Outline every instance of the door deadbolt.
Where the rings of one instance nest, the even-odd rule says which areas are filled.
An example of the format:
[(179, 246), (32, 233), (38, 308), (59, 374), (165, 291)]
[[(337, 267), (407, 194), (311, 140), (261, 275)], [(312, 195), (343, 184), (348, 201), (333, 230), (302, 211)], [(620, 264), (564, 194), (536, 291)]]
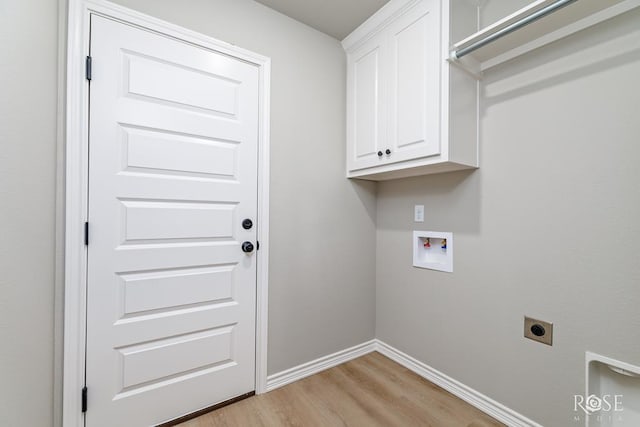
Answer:
[(248, 230), (252, 228), (253, 224), (252, 220), (247, 218), (248, 219), (244, 219), (242, 223), (242, 227), (246, 230)]

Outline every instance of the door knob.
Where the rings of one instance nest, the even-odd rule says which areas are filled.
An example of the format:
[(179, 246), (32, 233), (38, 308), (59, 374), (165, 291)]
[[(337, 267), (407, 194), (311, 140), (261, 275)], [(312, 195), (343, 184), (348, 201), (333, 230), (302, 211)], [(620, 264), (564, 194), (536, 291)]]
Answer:
[(254, 248), (254, 246), (251, 242), (247, 241), (246, 241), (242, 243), (241, 247), (243, 252), (248, 253), (249, 253), (253, 252)]
[(251, 219), (244, 219), (242, 223), (242, 227), (246, 230), (248, 230), (252, 228), (253, 224)]
[(391, 154), (391, 150), (390, 149), (386, 149), (386, 154), (389, 155)]
[(382, 151), (378, 151), (377, 154), (379, 157), (382, 157), (383, 153)]

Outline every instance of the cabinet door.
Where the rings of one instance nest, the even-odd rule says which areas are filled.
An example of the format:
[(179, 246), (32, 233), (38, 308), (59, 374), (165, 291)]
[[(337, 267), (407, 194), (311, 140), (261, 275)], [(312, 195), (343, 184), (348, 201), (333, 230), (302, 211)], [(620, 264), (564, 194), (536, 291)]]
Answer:
[(435, 0), (426, 0), (419, 3), (390, 25), (388, 32), (389, 57), (388, 96), (389, 105), (387, 146), (382, 151), (391, 150), (391, 154), (387, 156), (387, 162), (396, 162), (440, 154), (440, 61), (444, 60), (440, 54), (440, 2)]
[(347, 169), (350, 171), (374, 166), (384, 163), (385, 156), (378, 156), (378, 151), (383, 150), (382, 146), (386, 137), (386, 118), (385, 97), (383, 81), (384, 37), (381, 35), (373, 38), (348, 56), (347, 73)]

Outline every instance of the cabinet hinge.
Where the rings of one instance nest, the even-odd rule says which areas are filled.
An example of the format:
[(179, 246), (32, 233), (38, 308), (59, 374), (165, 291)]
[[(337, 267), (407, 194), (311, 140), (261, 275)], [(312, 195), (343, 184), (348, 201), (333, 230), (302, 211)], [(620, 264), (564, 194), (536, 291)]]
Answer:
[(92, 79), (92, 58), (91, 56), (87, 56), (86, 59), (85, 69), (86, 73), (86, 79), (89, 81), (93, 80)]
[(81, 396), (82, 401), (81, 404), (82, 412), (85, 413), (87, 412), (87, 398), (88, 390), (86, 386), (82, 388), (82, 398)]
[(89, 224), (90, 223), (86, 222), (84, 224), (84, 243), (87, 247), (89, 243)]

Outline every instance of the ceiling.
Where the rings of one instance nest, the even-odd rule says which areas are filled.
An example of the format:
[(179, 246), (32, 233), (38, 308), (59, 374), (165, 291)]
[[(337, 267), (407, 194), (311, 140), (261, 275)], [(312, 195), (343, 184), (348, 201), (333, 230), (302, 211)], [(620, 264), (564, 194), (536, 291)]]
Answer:
[(343, 39), (389, 0), (256, 0), (256, 1), (333, 37), (339, 40)]

